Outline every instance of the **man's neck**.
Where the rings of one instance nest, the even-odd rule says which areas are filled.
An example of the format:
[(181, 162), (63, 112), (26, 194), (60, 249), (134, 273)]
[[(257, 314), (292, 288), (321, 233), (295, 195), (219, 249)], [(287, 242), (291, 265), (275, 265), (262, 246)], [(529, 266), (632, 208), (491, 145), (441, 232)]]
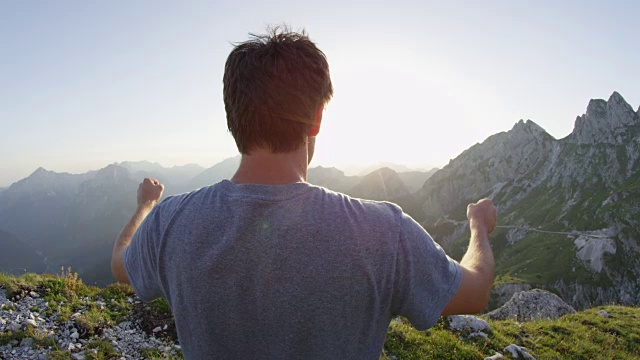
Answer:
[(232, 182), (239, 184), (250, 184), (281, 185), (299, 182), (306, 182), (308, 161), (307, 147), (304, 145), (292, 152), (286, 153), (272, 153), (271, 151), (260, 149), (252, 151), (251, 154), (243, 154), (240, 165), (236, 173), (231, 179)]

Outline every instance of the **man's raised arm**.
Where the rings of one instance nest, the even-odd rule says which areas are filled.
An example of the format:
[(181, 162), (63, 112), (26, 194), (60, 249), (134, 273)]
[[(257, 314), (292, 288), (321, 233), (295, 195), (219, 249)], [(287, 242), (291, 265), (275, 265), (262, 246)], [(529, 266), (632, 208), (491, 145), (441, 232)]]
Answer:
[(479, 313), (486, 308), (494, 279), (495, 263), (492, 250), (488, 240), (488, 236), (496, 226), (496, 209), (490, 199), (484, 199), (476, 203), (468, 205), (467, 212), (471, 233), (470, 241), (468, 249), (460, 263), (462, 270), (462, 281), (457, 292), (444, 309), (442, 315), (473, 313)]
[(150, 212), (161, 197), (165, 186), (161, 184), (155, 179), (146, 178), (139, 186), (137, 193), (137, 200), (138, 206), (135, 213), (131, 219), (124, 227), (120, 233), (114, 245), (112, 256), (111, 266), (112, 272), (116, 281), (130, 284), (124, 265), (124, 254), (126, 249), (129, 245), (134, 234), (143, 221)]

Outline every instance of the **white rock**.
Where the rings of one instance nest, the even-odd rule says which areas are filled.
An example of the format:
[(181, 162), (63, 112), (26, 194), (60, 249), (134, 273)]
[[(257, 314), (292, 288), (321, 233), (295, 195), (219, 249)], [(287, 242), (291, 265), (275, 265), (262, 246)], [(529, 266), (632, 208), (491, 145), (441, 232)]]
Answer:
[(610, 314), (604, 310), (602, 309), (598, 311), (598, 314), (606, 318), (609, 318), (610, 316)]
[(17, 331), (21, 329), (21, 325), (20, 324), (12, 323), (8, 325), (7, 328), (8, 329), (11, 331)]
[(478, 337), (488, 338), (488, 335), (486, 333), (480, 332), (473, 332), (469, 334), (469, 338)]
[(488, 331), (492, 329), (486, 321), (471, 315), (455, 315), (449, 317), (450, 324), (449, 325), (450, 329), (456, 331), (468, 330), (472, 332)]
[(576, 313), (575, 309), (566, 303), (557, 295), (541, 289), (533, 289), (535, 290), (519, 292), (513, 295), (511, 299), (501, 307), (485, 315), (490, 319), (495, 320), (513, 319), (517, 321), (528, 321), (542, 319), (555, 319), (567, 314)]
[(37, 327), (38, 325), (35, 320), (31, 319), (27, 319), (25, 322), (24, 320), (24, 324), (26, 324), (30, 325), (34, 327)]
[(159, 326), (155, 328), (152, 330), (155, 334), (156, 333), (162, 331), (162, 328)]
[(76, 340), (79, 338), (79, 333), (75, 332), (71, 334), (70, 337), (71, 339)]
[(535, 360), (537, 359), (528, 353), (528, 349), (524, 347), (521, 347), (515, 344), (511, 344), (503, 349), (503, 352), (509, 352), (512, 356), (513, 358), (520, 359), (521, 357), (525, 359), (531, 360)]
[(39, 294), (33, 291), (32, 291), (28, 294), (33, 298), (38, 298), (40, 297)]
[(487, 357), (483, 360), (493, 360), (502, 359), (505, 357), (501, 354), (503, 353), (496, 352), (494, 355)]

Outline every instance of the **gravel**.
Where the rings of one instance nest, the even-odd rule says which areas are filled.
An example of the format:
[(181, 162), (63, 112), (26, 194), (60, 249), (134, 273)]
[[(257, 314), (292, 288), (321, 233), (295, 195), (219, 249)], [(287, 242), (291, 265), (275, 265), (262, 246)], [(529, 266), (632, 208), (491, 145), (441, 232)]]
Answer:
[[(25, 330), (28, 324), (35, 329), (35, 338), (52, 338), (61, 350), (70, 351), (72, 359), (85, 359), (85, 353), (92, 350), (95, 354), (96, 349), (85, 349), (86, 344), (93, 340), (100, 340), (108, 342), (112, 345), (115, 351), (121, 355), (120, 359), (143, 359), (142, 350), (146, 348), (158, 349), (162, 358), (173, 358), (178, 357), (180, 346), (163, 335), (162, 328), (149, 335), (142, 330), (139, 319), (130, 318), (112, 327), (103, 329), (102, 333), (90, 336), (79, 332), (75, 319), (86, 311), (86, 307), (71, 315), (68, 321), (61, 323), (57, 321), (57, 311), (50, 316), (45, 316), (48, 304), (39, 294), (33, 291), (23, 298), (14, 302), (6, 298), (4, 289), (0, 287), (0, 334), (21, 330)], [(51, 351), (55, 350), (50, 347), (46, 349), (39, 349), (35, 347), (36, 341), (32, 338), (25, 338), (20, 342), (13, 340), (5, 345), (0, 345), (0, 359), (48, 359)], [(87, 306), (91, 303), (104, 310), (104, 304), (99, 301), (93, 302), (85, 298)], [(133, 297), (130, 302), (140, 302)]]

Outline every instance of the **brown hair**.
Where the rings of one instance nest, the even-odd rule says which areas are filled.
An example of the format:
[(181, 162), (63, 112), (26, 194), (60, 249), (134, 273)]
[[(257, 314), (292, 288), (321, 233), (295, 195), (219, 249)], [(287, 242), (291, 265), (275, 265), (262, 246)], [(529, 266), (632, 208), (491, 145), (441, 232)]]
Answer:
[(244, 155), (257, 148), (266, 148), (276, 153), (290, 152), (302, 145), (305, 137), (313, 123), (316, 110), (330, 100), (333, 94), (328, 65), (325, 54), (310, 40), (303, 29), (301, 33), (292, 32), (286, 27), (274, 27), (265, 35), (250, 34), (251, 39), (236, 45), (227, 58), (223, 80), (224, 88), (223, 92), (228, 128), (235, 140), (239, 151)]

